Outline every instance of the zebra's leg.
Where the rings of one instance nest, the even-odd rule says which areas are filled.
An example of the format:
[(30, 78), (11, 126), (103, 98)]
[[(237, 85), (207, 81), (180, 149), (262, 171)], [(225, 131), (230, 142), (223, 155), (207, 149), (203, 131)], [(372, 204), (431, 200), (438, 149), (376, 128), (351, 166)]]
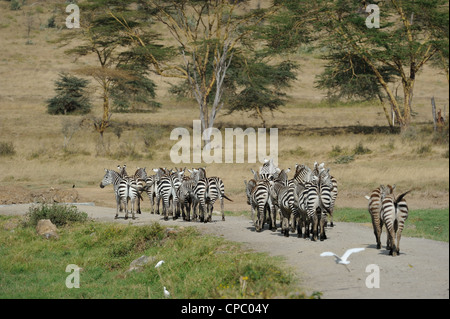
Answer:
[[(137, 195), (135, 199), (133, 200), (137, 201), (137, 205), (136, 212), (137, 214), (141, 214), (140, 205), (140, 199), (141, 193), (140, 195), (139, 190), (136, 195)], [(134, 204), (131, 205), (134, 206)]]
[(297, 224), (296, 223), (297, 233), (297, 237), (300, 238), (301, 238), (303, 234), (302, 233), (302, 227), (301, 214), (300, 214), (296, 216), (294, 216), (294, 218), (295, 220)]
[(261, 232), (262, 230), (262, 225), (264, 222), (264, 218), (265, 206), (264, 206), (261, 208), (262, 205), (258, 205), (257, 217), (255, 225), (255, 228), (256, 232)]
[[(160, 205), (161, 197), (158, 193), (156, 196), (156, 214), (160, 215)], [(164, 202), (163, 205), (164, 207)]]
[(318, 230), (317, 232), (318, 225), (318, 221), (317, 214), (314, 212), (313, 211), (312, 218), (312, 236), (311, 241), (316, 241), (318, 237)]
[(128, 218), (128, 208), (127, 210), (128, 206), (127, 208), (128, 204), (128, 198), (127, 198), (122, 202), (124, 203), (125, 215), (125, 220), (129, 219)]
[(327, 218), (326, 213), (322, 213), (321, 215), (320, 226), (320, 241), (327, 239), (325, 231), (325, 227), (327, 224)]
[(220, 202), (221, 206), (222, 220), (223, 221), (225, 221), (224, 208), (224, 201), (223, 197), (220, 198), (221, 204)]
[[(134, 207), (136, 199), (136, 197), (135, 197), (131, 199), (131, 209), (132, 219), (135, 220), (135, 214)], [(139, 204), (139, 200), (138, 198), (138, 202)]]

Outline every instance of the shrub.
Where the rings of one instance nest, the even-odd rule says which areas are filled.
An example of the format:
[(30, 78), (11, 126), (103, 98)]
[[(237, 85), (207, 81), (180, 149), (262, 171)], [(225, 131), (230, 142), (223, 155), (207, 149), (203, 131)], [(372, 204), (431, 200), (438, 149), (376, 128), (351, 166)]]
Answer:
[(368, 148), (365, 148), (362, 143), (361, 141), (359, 144), (357, 144), (353, 151), (354, 154), (356, 155), (360, 155), (369, 154), (373, 152)]
[(56, 91), (57, 95), (47, 101), (48, 114), (85, 114), (90, 112), (92, 106), (85, 91), (89, 81), (62, 73), (60, 75), (60, 79), (55, 81)]
[(49, 205), (45, 204), (41, 204), (40, 206), (31, 206), (28, 211), (26, 215), (25, 226), (36, 226), (39, 220), (44, 219), (50, 219), (52, 223), (58, 226), (62, 226), (72, 222), (84, 222), (88, 220), (88, 216), (87, 213), (78, 211), (77, 207), (73, 206), (64, 205), (58, 204)]
[(12, 156), (16, 154), (16, 152), (14, 146), (12, 142), (0, 142), (0, 156)]
[(347, 164), (355, 160), (353, 155), (342, 155), (344, 156), (340, 156), (333, 162), (336, 164)]

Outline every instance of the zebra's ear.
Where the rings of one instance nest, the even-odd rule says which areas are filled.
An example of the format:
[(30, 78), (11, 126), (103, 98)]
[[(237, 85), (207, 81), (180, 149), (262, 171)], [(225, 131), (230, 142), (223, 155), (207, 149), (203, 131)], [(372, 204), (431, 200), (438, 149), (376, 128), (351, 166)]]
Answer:
[(157, 168), (153, 168), (153, 170), (155, 173), (158, 172), (159, 169)]
[(109, 170), (105, 168), (104, 169), (106, 173), (107, 171)]
[(286, 171), (285, 172), (286, 174), (290, 172), (290, 170), (292, 169), (288, 168), (284, 170)]
[(396, 184), (395, 183), (392, 187), (392, 191), (396, 188)]

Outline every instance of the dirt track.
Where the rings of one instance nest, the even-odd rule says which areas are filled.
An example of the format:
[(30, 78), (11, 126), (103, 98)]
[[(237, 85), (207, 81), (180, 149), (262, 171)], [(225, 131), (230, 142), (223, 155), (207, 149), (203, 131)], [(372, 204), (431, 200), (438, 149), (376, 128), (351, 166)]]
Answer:
[[(303, 288), (309, 293), (316, 291), (323, 292), (322, 298), (449, 298), (449, 244), (431, 240), (403, 237), (401, 243), (401, 255), (397, 257), (390, 257), (385, 249), (377, 250), (374, 244), (375, 240), (371, 228), (353, 223), (339, 223), (327, 232), (328, 240), (313, 242), (292, 236), (288, 238), (281, 236), (279, 231), (273, 232), (266, 229), (260, 233), (255, 232), (251, 221), (246, 217), (228, 217), (224, 223), (219, 216), (214, 215), (212, 223), (204, 224), (196, 222), (172, 221), (163, 221), (160, 216), (147, 213), (137, 216), (136, 220), (124, 220), (122, 215), (114, 221), (115, 209), (96, 206), (87, 206), (81, 205), (80, 209), (96, 220), (121, 223), (144, 224), (159, 221), (164, 225), (195, 226), (205, 233), (221, 236), (229, 240), (244, 243), (245, 247), (260, 252), (267, 252), (272, 255), (284, 257), (288, 264), (292, 266), (300, 277)], [(333, 257), (320, 257), (320, 252), (331, 251), (339, 255), (343, 254), (347, 248), (364, 247), (365, 251), (350, 256), (349, 272), (344, 266), (335, 264)], [(365, 271), (368, 264), (377, 264), (380, 270), (380, 288), (366, 288), (366, 279), (371, 273)], [(21, 215), (27, 211), (29, 204), (0, 206), (0, 214), (9, 215)], [(383, 244), (386, 239), (383, 235)]]

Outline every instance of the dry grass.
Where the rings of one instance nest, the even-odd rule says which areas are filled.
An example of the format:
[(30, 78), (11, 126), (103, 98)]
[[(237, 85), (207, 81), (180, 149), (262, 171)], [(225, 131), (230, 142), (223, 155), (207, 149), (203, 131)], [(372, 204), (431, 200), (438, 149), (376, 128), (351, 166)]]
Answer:
[[(107, 204), (112, 196), (108, 191), (97, 189), (105, 168), (113, 168), (125, 162), (129, 168), (141, 167), (176, 166), (170, 161), (169, 152), (175, 142), (169, 140), (170, 131), (177, 126), (192, 129), (192, 120), (198, 118), (198, 108), (190, 101), (177, 101), (167, 94), (168, 80), (158, 77), (153, 78), (158, 85), (158, 97), (163, 106), (159, 112), (142, 114), (114, 114), (112, 119), (122, 126), (123, 131), (119, 139), (112, 130), (105, 134), (104, 141), (109, 154), (99, 152), (99, 138), (92, 128), (85, 128), (75, 134), (67, 149), (63, 150), (62, 120), (67, 118), (79, 122), (80, 116), (65, 117), (46, 114), (45, 100), (53, 96), (53, 83), (59, 72), (73, 70), (90, 61), (83, 59), (75, 62), (63, 54), (64, 48), (58, 48), (50, 41), (62, 32), (55, 29), (39, 29), (38, 24), (32, 33), (33, 45), (26, 45), (25, 11), (10, 11), (7, 2), (0, 1), (0, 21), (5, 21), (0, 28), (0, 44), (2, 51), (0, 62), (0, 142), (13, 142), (16, 155), (0, 157), (0, 184), (5, 185), (23, 185), (30, 188), (44, 188), (54, 186), (71, 187), (74, 183), (86, 199)], [(421, 124), (408, 136), (375, 132), (354, 134), (351, 128), (369, 132), (376, 126), (386, 126), (386, 119), (378, 103), (342, 103), (331, 106), (322, 101), (325, 94), (314, 87), (314, 77), (321, 70), (322, 62), (312, 55), (292, 56), (301, 65), (300, 76), (290, 91), (291, 101), (279, 111), (266, 115), (268, 127), (279, 127), (279, 167), (294, 167), (295, 163), (325, 162), (340, 183), (338, 206), (363, 207), (367, 204), (363, 196), (381, 183), (396, 183), (399, 190), (415, 188), (411, 201), (423, 208), (448, 207), (449, 173), (448, 146), (432, 144), (430, 97), (435, 96), (439, 109), (448, 104), (448, 85), (445, 76), (428, 67), (418, 76), (414, 99), (416, 116), (413, 122)], [(228, 194), (236, 201), (226, 204), (226, 210), (247, 210), (243, 192), (243, 180), (251, 178), (250, 168), (258, 168), (257, 164), (208, 164), (208, 174), (223, 176)], [(258, 120), (243, 113), (219, 116), (215, 126), (222, 129), (226, 127), (260, 127)], [(336, 158), (333, 148), (339, 147), (341, 155), (350, 155), (359, 143), (372, 151), (368, 154), (356, 155), (349, 164), (335, 164)], [(145, 147), (143, 135), (146, 131), (154, 132), (155, 144), (150, 151)], [(38, 16), (44, 24), (53, 13), (49, 4)], [(93, 116), (101, 116), (101, 102), (95, 98)], [(119, 150), (124, 147), (135, 152), (133, 156), (117, 156)], [(185, 164), (190, 168), (199, 164)], [(429, 144), (432, 148), (420, 148)], [(23, 10), (32, 10), (26, 5)]]

